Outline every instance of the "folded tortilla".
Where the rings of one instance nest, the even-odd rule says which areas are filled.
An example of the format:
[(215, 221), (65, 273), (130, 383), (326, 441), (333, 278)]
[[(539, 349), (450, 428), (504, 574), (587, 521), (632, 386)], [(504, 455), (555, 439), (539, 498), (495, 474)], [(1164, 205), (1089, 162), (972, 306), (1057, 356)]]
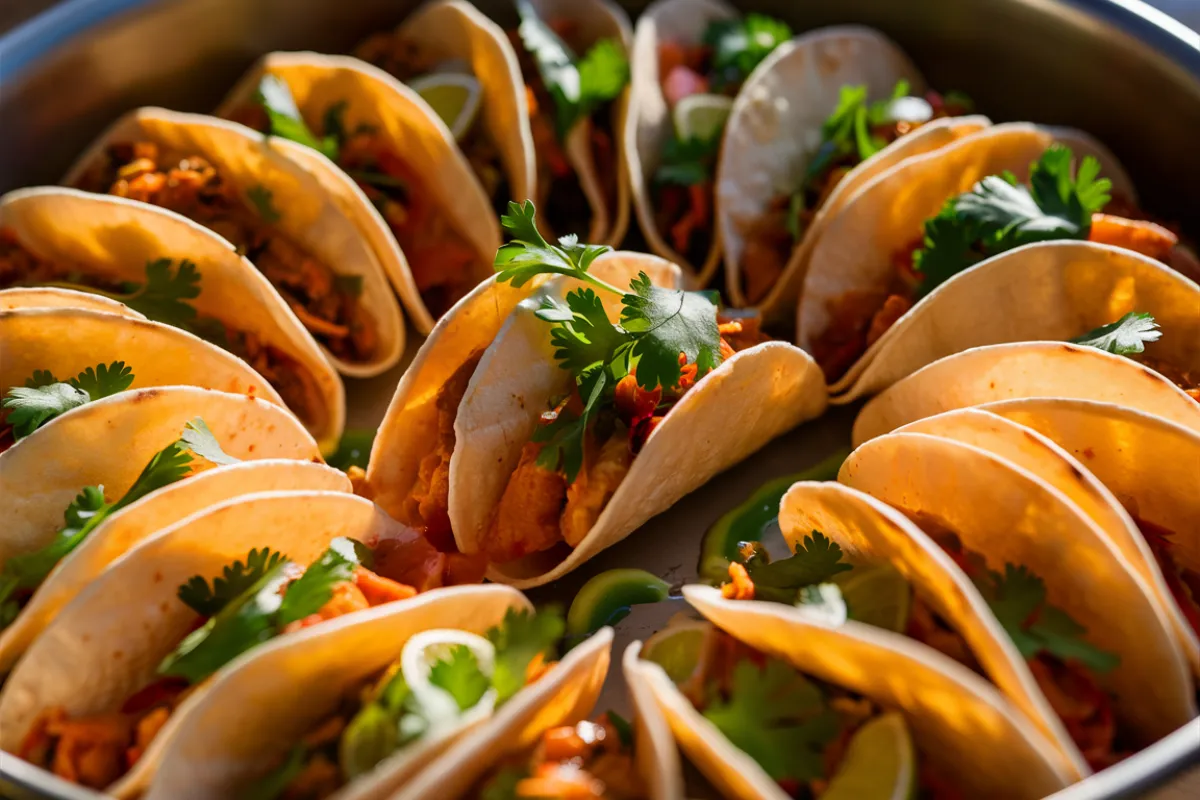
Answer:
[[(146, 283), (146, 264), (165, 258), (178, 264), (187, 259), (195, 264), (200, 276), (198, 296), (186, 300), (201, 316), (219, 321), (229, 329), (253, 336), (263, 347), (277, 350), (291, 363), (283, 366), (301, 371), (291, 385), (302, 387), (303, 403), (296, 401), (293, 409), (319, 438), (335, 425), (333, 409), (341, 403), (341, 381), (317, 344), (267, 279), (223, 238), (200, 225), (164, 209), (116, 197), (53, 187), (42, 187), (11, 192), (0, 198), (0, 226), (15, 234), (22, 246), (44, 260), (108, 281)], [(97, 296), (72, 305), (105, 310), (99, 303), (106, 299)], [(60, 302), (43, 303), (43, 307), (60, 306)]]
[(168, 150), (199, 154), (219, 169), (224, 177), (235, 184), (244, 197), (253, 190), (268, 192), (280, 218), (274, 224), (283, 235), (303, 246), (337, 274), (362, 283), (360, 301), (374, 322), (379, 342), (371, 359), (353, 362), (325, 353), (340, 373), (356, 377), (376, 376), (398, 363), (404, 349), (404, 328), (400, 310), (376, 255), (362, 238), (354, 218), (343, 209), (333, 188), (297, 164), (290, 150), (242, 125), (204, 115), (183, 113), (145, 106), (130, 112), (111, 125), (69, 170), (61, 183), (76, 186), (104, 155), (109, 145), (120, 142), (151, 141)]

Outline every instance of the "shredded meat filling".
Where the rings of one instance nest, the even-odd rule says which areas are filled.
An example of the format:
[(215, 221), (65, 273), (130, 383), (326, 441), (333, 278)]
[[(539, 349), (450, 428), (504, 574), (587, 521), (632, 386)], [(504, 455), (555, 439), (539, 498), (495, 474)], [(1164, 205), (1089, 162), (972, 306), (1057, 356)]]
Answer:
[(1195, 633), (1200, 637), (1200, 571), (1184, 565), (1176, 558), (1173, 540), (1174, 532), (1134, 515), (1135, 520), (1158, 564), (1168, 588), (1188, 623)]
[[(190, 331), (243, 359), (277, 390), (289, 408), (303, 420), (310, 422), (314, 420), (321, 405), (320, 390), (310, 372), (284, 351), (265, 343), (253, 332), (236, 329), (215, 318), (199, 315), (189, 327)], [(0, 230), (0, 289), (60, 283), (116, 294), (123, 292), (122, 282), (112, 277), (86, 272), (75, 267), (64, 266), (39, 257), (21, 245), (11, 231)], [(0, 439), (0, 451), (4, 450), (3, 439)], [(55, 376), (63, 380), (67, 376)]]
[[(151, 141), (139, 141), (110, 144), (104, 157), (79, 181), (80, 188), (146, 202), (180, 213), (226, 238), (264, 274), (312, 334), (336, 356), (355, 361), (370, 360), (378, 346), (377, 325), (359, 299), (360, 288), (345, 280), (301, 245), (285, 237), (268, 217), (279, 214), (278, 199), (262, 194), (262, 187), (239, 187), (226, 180), (215, 165), (200, 156), (170, 154)], [(259, 190), (262, 208), (257, 213), (245, 201), (243, 191)]]

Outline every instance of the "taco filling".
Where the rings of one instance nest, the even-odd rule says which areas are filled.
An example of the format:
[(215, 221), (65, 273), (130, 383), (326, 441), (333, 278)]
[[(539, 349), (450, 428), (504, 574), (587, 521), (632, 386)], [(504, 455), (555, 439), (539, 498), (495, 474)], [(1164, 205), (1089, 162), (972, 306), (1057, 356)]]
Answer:
[(1194, 279), (1200, 275), (1200, 265), (1190, 247), (1181, 243), (1176, 233), (1156, 223), (1119, 216), (1112, 212), (1133, 213), (1128, 203), (1110, 198), (1111, 181), (1099, 177), (1100, 165), (1092, 156), (1084, 157), (1075, 170), (1073, 151), (1059, 144), (1051, 146), (1031, 167), (1029, 187), (1017, 184), (1011, 175), (986, 177), (970, 191), (947, 201), (941, 213), (923, 223), (923, 234), (893, 255), (891, 277), (886, 287), (849, 291), (829, 302), (832, 323), (813, 342), (813, 355), (830, 382), (840, 377), (917, 302), (947, 280), (990, 257), (1035, 241), (1084, 240), (1124, 247), (1160, 260)]
[(378, 129), (365, 123), (348, 130), (344, 120), (348, 105), (344, 100), (319, 110), (320, 125), (312, 129), (301, 115), (285, 82), (269, 74), (262, 79), (255, 103), (235, 110), (230, 117), (258, 131), (313, 147), (334, 161), (356, 183), (385, 220), (403, 252), (425, 307), (437, 319), (476, 285), (488, 271), (465, 236), (436, 204), (436, 199), (413, 166)]
[(532, 752), (508, 758), (464, 797), (473, 800), (527, 800), (557, 798), (572, 800), (641, 800), (648, 797), (634, 761), (632, 728), (628, 722), (610, 710), (593, 721), (585, 720), (572, 725), (563, 725), (545, 730)]
[(715, 20), (708, 25), (699, 43), (662, 39), (658, 43), (658, 84), (674, 124), (660, 154), (651, 189), (657, 227), (672, 248), (693, 264), (703, 264), (711, 250), (714, 222), (713, 178), (728, 109), (747, 77), (774, 49), (790, 39), (793, 33), (786, 23), (763, 15), (750, 13), (743, 18)]
[(532, 613), (510, 609), (503, 622), (482, 636), (458, 630), (432, 630), (419, 633), (404, 644), (399, 660), (381, 674), (350, 688), (335, 711), (313, 726), (290, 750), (284, 760), (240, 795), (241, 800), (324, 800), (348, 784), (380, 768), (386, 770), (388, 759), (402, 758), (424, 739), (449, 735), (491, 715), (516, 694), (555, 666), (555, 648), (565, 623), (554, 609)]
[(1174, 542), (1175, 532), (1154, 523), (1138, 518), (1131, 509), (1131, 514), (1148, 545), (1161, 571), (1166, 584), (1188, 624), (1196, 634), (1200, 637), (1200, 571), (1182, 562)]
[(78, 188), (132, 199), (169, 209), (195, 221), (227, 239), (264, 274), (307, 330), (336, 357), (355, 362), (371, 360), (379, 345), (377, 324), (360, 300), (362, 282), (355, 276), (341, 275), (313, 255), (304, 245), (287, 237), (276, 225), (282, 213), (270, 191), (261, 186), (240, 187), (225, 179), (216, 165), (194, 153), (169, 153), (154, 142), (144, 140), (109, 144), (102, 158), (78, 181)]
[(252, 550), (243, 561), (236, 561), (210, 582), (198, 575), (179, 587), (178, 599), (197, 614), (191, 631), (157, 667), (158, 678), (132, 694), (110, 712), (72, 717), (61, 708), (49, 708), (40, 715), (21, 745), (18, 756), (67, 780), (101, 790), (118, 779), (136, 764), (176, 710), (199, 685), (236, 657), (267, 640), (353, 612), (414, 596), (418, 590), (367, 569), (371, 551), (349, 538), (340, 538), (308, 569), (269, 549)]
[(83, 269), (79, 265), (61, 264), (41, 258), (23, 246), (11, 230), (0, 229), (0, 289), (22, 286), (56, 286), (94, 293), (117, 300), (153, 320), (184, 329), (237, 356), (247, 363), (278, 391), (287, 406), (302, 420), (312, 421), (322, 405), (321, 393), (311, 373), (287, 353), (264, 342), (254, 333), (238, 329), (217, 318), (200, 314), (191, 303), (200, 292), (203, 275), (194, 263), (185, 259), (176, 265), (168, 258), (147, 263), (145, 280), (140, 282), (125, 281)]
[[(78, 547), (109, 517), (148, 495), (210, 467), (237, 463), (238, 459), (225, 454), (202, 418), (197, 417), (186, 424), (180, 438), (154, 455), (130, 487), (120, 498), (106, 500), (103, 485), (85, 486), (64, 511), (64, 524), (48, 544), (40, 549), (12, 556), (0, 566), (0, 632), (12, 624), (59, 562)], [(68, 382), (57, 382), (49, 373), (41, 372), (26, 387), (12, 389), (3, 402), (11, 432), (17, 439), (22, 438), (71, 408), (125, 390), (135, 377), (123, 363), (116, 362), (110, 366), (98, 365)], [(49, 381), (37, 387), (28, 386), (43, 379)]]
[[(809, 677), (786, 662), (757, 651), (711, 625), (691, 623), (661, 632), (647, 642), (644, 657), (660, 664), (690, 703), (734, 746), (756, 762), (783, 791), (796, 798), (818, 798), (843, 781), (857, 786), (843, 769), (870, 769), (863, 760), (853, 758), (857, 735), (883, 723), (895, 729), (895, 736), (912, 737), (902, 716), (886, 712), (869, 699), (833, 685)], [(943, 800), (963, 796), (915, 752), (916, 763), (897, 773), (917, 776), (919, 797)], [(668, 646), (669, 638), (680, 637), (679, 646)], [(897, 786), (895, 796), (908, 792)]]
[(900, 80), (888, 99), (868, 102), (866, 85), (842, 86), (838, 106), (822, 126), (820, 144), (811, 157), (800, 183), (789, 192), (780, 192), (771, 200), (762, 216), (748, 223), (742, 233), (744, 244), (741, 268), (744, 294), (751, 304), (756, 304), (765, 298), (782, 274), (794, 249), (802, 240), (817, 213), (835, 188), (851, 170), (905, 135), (934, 120), (971, 113), (973, 107), (970, 99), (957, 91), (943, 95), (931, 90), (922, 97), (910, 96), (908, 81)]
[[(423, 54), (420, 46), (400, 33), (392, 31), (377, 33), (369, 37), (356, 48), (354, 56), (387, 72), (403, 83), (419, 87), (423, 81), (434, 75), (452, 75), (475, 79), (469, 64), (461, 60), (434, 61)], [(456, 142), (499, 215), (511, 194), (505, 173), (501, 163), (499, 150), (489, 131), (475, 119)], [(456, 121), (447, 119), (446, 124), (453, 127)]]
[(1125, 743), (1115, 717), (1114, 699), (1101, 684), (1101, 676), (1117, 666), (1119, 658), (1092, 645), (1086, 640), (1086, 629), (1061, 609), (1049, 602), (1044, 580), (1023, 565), (1005, 563), (1003, 573), (991, 569), (982, 555), (967, 548), (956, 534), (936, 518), (922, 514), (909, 516), (949, 555), (974, 583), (1028, 665), (1038, 685), (1090, 766), (1098, 771), (1114, 764), (1131, 754), (1134, 749)]
[[(516, 30), (507, 31), (521, 67), (537, 165), (536, 201), (546, 211), (545, 223), (557, 234), (569, 231), (589, 231), (594, 213), (583, 182), (596, 181), (605, 208), (614, 215), (618, 206), (617, 183), (619, 170), (612, 107), (629, 82), (629, 65), (623, 44), (613, 39), (594, 39), (575, 20), (560, 18), (543, 21), (529, 3), (517, 2), (521, 23)], [(592, 175), (581, 175), (578, 169), (590, 160)]]

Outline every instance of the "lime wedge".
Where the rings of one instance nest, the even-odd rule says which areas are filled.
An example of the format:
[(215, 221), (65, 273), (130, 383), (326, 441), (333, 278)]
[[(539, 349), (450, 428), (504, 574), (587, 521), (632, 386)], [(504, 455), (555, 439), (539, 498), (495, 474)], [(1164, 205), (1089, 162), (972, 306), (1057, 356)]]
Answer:
[(655, 662), (663, 668), (672, 681), (678, 684), (683, 682), (693, 673), (699, 660), (705, 634), (709, 627), (708, 623), (696, 621), (688, 621), (677, 624), (672, 624), (652, 636), (645, 642), (641, 656), (645, 660)]
[(864, 566), (836, 576), (834, 580), (840, 587), (851, 619), (895, 632), (904, 632), (908, 622), (911, 600), (911, 589), (905, 577), (892, 564), (881, 564), (874, 566)]
[(733, 105), (733, 100), (725, 96), (709, 94), (694, 94), (683, 98), (673, 109), (673, 120), (677, 136), (681, 140), (695, 139), (708, 140), (720, 135)]
[(452, 72), (437, 72), (416, 78), (409, 82), (409, 86), (421, 96), (447, 125), (456, 141), (461, 140), (470, 129), (478, 113), (481, 96), (481, 90), (479, 82), (474, 76)]
[(847, 751), (838, 769), (820, 800), (905, 800), (915, 796), (916, 766), (914, 746), (904, 718), (899, 713), (889, 712), (869, 721), (858, 730), (848, 744)]

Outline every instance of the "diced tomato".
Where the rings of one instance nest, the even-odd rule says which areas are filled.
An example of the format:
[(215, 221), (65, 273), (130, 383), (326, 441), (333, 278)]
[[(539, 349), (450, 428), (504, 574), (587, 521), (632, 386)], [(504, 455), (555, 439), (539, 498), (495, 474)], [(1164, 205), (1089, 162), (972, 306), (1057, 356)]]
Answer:
[(379, 575), (359, 565), (354, 572), (354, 582), (370, 606), (374, 607), (386, 603), (411, 598), (417, 594), (416, 590), (412, 587)]
[(698, 94), (705, 94), (709, 92), (709, 83), (702, 75), (685, 66), (676, 66), (666, 73), (662, 83), (663, 94), (669, 107), (673, 108), (686, 97)]

